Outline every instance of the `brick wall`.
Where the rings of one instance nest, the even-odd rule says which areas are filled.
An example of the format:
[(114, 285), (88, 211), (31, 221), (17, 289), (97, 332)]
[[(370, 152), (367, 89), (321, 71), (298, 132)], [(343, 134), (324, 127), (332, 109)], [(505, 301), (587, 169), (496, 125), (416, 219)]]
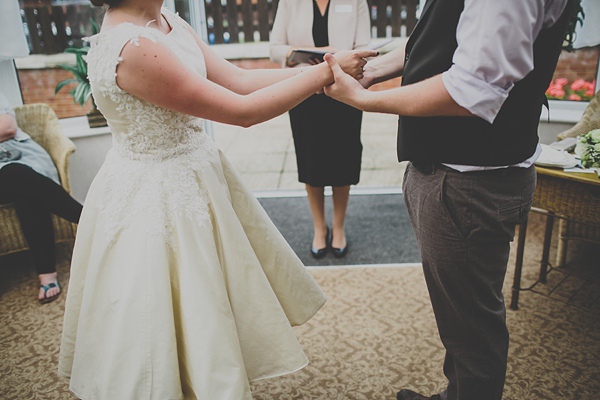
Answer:
[(590, 48), (580, 49), (574, 52), (570, 52), (563, 51), (560, 58), (554, 74), (553, 79), (562, 78), (566, 78), (571, 83), (577, 79), (583, 79), (589, 82), (591, 82), (595, 80), (597, 72), (597, 66), (600, 47)]
[[(56, 112), (59, 118), (64, 118), (85, 115), (91, 108), (90, 102), (84, 108), (73, 102), (72, 97), (68, 94), (70, 87), (63, 88), (58, 94), (54, 96), (54, 88), (58, 82), (72, 77), (71, 73), (59, 68), (51, 68), (49, 69), (37, 69), (19, 70), (18, 73), (25, 103), (27, 104), (41, 102), (49, 104)], [(580, 78), (591, 82), (595, 79), (599, 48), (597, 47), (571, 53), (563, 52), (555, 73), (554, 79), (561, 77), (567, 78), (570, 82)], [(267, 59), (246, 59), (242, 60), (231, 60), (234, 64), (246, 69), (265, 68), (279, 68), (279, 65)], [(372, 90), (381, 90), (399, 86), (402, 78), (397, 78), (374, 86)]]
[(66, 79), (73, 78), (73, 75), (68, 71), (58, 68), (51, 68), (47, 69), (35, 69), (19, 70), (18, 72), (24, 103), (28, 104), (41, 102), (50, 105), (55, 111), (59, 118), (64, 118), (85, 115), (91, 108), (91, 101), (83, 107), (74, 102), (69, 92), (75, 84), (64, 87), (58, 94), (54, 95), (54, 90), (57, 83)]

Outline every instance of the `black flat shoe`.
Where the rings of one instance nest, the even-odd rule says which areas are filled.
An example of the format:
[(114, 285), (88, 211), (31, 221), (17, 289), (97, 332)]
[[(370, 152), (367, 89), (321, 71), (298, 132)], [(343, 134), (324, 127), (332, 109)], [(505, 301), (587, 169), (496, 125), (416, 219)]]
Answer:
[(345, 257), (348, 252), (348, 242), (345, 247), (341, 248), (336, 248), (332, 246), (331, 247), (332, 254), (337, 258), (341, 258)]
[(311, 251), (311, 255), (316, 259), (320, 259), (324, 257), (327, 253), (328, 248), (327, 247), (319, 249), (315, 249), (315, 248), (311, 246), (310, 251)]
[(318, 249), (314, 248), (311, 244), (310, 250), (311, 254), (315, 259), (319, 259), (324, 257), (326, 255), (329, 248), (329, 241), (330, 231), (328, 227), (327, 226), (326, 237), (326, 245), (324, 248)]
[(332, 247), (331, 250), (332, 250), (332, 254), (337, 258), (341, 258), (345, 257), (348, 252), (348, 246), (347, 244), (344, 248), (340, 248), (342, 249)]

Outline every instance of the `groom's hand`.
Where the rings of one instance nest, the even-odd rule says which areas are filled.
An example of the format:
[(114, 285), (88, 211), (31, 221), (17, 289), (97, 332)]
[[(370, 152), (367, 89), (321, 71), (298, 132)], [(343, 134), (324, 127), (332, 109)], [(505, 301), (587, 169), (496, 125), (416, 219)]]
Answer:
[(367, 92), (359, 82), (348, 74), (344, 72), (336, 57), (326, 53), (325, 58), (333, 73), (334, 77), (334, 83), (324, 88), (325, 94), (335, 99), (360, 109), (358, 102), (361, 92)]
[(375, 69), (370, 65), (372, 64), (367, 64), (363, 69), (363, 74), (362, 78), (358, 79), (359, 83), (366, 89), (367, 89), (375, 83), (376, 78), (376, 74)]
[(344, 50), (336, 52), (333, 56), (343, 71), (353, 77), (354, 79), (359, 80), (364, 77), (363, 71), (369, 57), (374, 57), (378, 55), (378, 52), (374, 50)]

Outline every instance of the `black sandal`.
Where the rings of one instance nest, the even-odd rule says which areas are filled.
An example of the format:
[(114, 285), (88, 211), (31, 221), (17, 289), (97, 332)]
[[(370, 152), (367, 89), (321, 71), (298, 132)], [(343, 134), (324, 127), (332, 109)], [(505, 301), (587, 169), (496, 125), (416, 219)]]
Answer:
[[(51, 302), (57, 299), (62, 291), (62, 290), (59, 283), (58, 282), (54, 283), (55, 282), (44, 285), (39, 286), (44, 290), (44, 297), (43, 299), (39, 299), (41, 305), (42, 304), (46, 304)], [(55, 295), (51, 297), (47, 297), (46, 294), (49, 289), (55, 288), (57, 287), (61, 290)]]

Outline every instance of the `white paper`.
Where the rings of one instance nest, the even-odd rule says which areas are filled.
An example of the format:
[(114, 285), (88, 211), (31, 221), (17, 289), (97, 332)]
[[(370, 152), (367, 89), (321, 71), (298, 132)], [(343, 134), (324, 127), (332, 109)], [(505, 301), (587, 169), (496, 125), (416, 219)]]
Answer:
[(567, 172), (586, 173), (595, 173), (597, 172), (593, 169), (586, 169), (575, 167), (573, 168), (564, 168), (564, 171)]

